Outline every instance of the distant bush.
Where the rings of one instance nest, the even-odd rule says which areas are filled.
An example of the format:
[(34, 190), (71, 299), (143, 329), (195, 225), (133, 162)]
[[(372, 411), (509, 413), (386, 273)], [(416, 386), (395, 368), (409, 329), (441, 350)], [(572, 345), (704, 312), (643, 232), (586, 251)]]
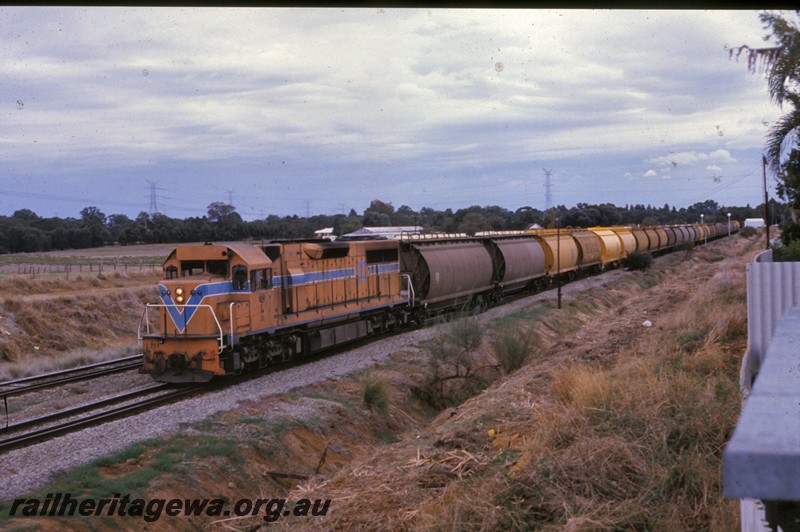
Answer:
[(742, 237), (746, 238), (750, 238), (758, 233), (758, 232), (755, 228), (751, 227), (748, 226), (741, 229), (739, 233)]
[(646, 270), (651, 266), (653, 259), (652, 255), (648, 252), (637, 252), (639, 251), (631, 253), (622, 260), (622, 266), (629, 270)]

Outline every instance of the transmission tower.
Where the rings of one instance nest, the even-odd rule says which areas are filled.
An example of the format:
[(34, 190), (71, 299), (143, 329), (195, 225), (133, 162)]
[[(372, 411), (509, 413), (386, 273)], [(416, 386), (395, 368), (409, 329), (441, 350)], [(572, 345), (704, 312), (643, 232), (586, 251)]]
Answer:
[(150, 198), (149, 213), (152, 215), (158, 212), (157, 201), (157, 196), (156, 192), (157, 188), (156, 186), (159, 181), (151, 181), (147, 180), (150, 186)]

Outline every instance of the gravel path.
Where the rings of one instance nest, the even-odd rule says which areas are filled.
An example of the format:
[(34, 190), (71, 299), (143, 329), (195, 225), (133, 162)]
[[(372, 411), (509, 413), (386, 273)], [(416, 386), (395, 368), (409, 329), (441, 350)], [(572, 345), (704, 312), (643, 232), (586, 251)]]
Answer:
[[(319, 383), (327, 379), (338, 379), (360, 370), (386, 362), (391, 354), (402, 349), (410, 349), (436, 334), (436, 327), (428, 327), (376, 341), (340, 354), (299, 366), (276, 372), (230, 387), (99, 426), (70, 434), (29, 447), (11, 451), (0, 457), (0, 499), (6, 500), (23, 496), (44, 486), (55, 473), (71, 469), (103, 456), (120, 451), (134, 443), (151, 438), (164, 437), (186, 429), (189, 424), (200, 421), (221, 412), (236, 410), (242, 401), (257, 400), (275, 394), (287, 392), (295, 388)], [(483, 322), (507, 315), (538, 301), (556, 299), (556, 290), (546, 292), (520, 299), (481, 314), (478, 319)], [(600, 287), (629, 273), (616, 270), (565, 285), (561, 294), (568, 296), (584, 290)]]

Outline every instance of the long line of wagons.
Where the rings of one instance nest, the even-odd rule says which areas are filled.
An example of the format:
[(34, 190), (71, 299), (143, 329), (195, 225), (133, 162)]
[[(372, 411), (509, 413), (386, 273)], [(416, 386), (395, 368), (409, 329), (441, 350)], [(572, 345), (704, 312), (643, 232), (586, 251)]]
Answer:
[(621, 260), (634, 251), (660, 254), (687, 244), (695, 245), (739, 231), (739, 222), (647, 227), (600, 227), (576, 229), (487, 232), (471, 236), (456, 234), (404, 234), (395, 239), (315, 240), (193, 245), (182, 245), (173, 250), (164, 263), (158, 303), (146, 304), (138, 330), (144, 359), (142, 371), (163, 382), (204, 382), (220, 376), (232, 375), (376, 334), (420, 323), (434, 315), (460, 308), (488, 306), (516, 292), (545, 290), (557, 279), (568, 281), (577, 276), (619, 266)]

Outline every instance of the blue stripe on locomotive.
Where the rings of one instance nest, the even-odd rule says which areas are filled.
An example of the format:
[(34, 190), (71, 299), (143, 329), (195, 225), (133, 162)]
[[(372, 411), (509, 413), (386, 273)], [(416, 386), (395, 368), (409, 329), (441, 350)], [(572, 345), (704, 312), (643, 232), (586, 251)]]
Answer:
[[(251, 292), (249, 280), (246, 290), (233, 290), (233, 282), (210, 283), (199, 285), (194, 289), (195, 293), (182, 305), (177, 305), (164, 285), (159, 285), (161, 299), (168, 311), (177, 330), (182, 333), (197, 311), (198, 307), (206, 297), (226, 294), (247, 293)], [(318, 282), (357, 277), (354, 267), (334, 270), (327, 270), (273, 277), (273, 287), (281, 287), (284, 276), (287, 280), (287, 286), (300, 286)], [(399, 263), (369, 265), (368, 270), (369, 274), (379, 274), (400, 271)], [(360, 267), (366, 263), (359, 263)]]

